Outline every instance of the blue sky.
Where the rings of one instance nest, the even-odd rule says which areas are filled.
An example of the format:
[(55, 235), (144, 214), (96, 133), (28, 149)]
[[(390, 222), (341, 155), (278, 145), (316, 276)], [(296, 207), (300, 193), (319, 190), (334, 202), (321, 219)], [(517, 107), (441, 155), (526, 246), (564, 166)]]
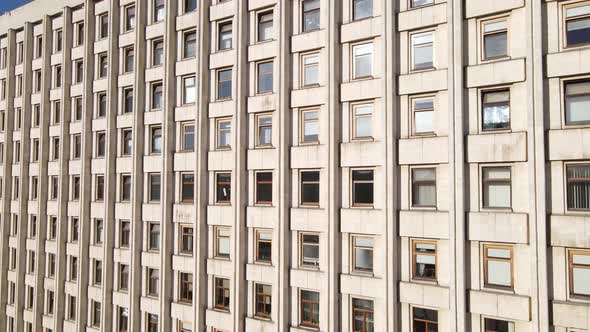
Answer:
[(11, 10), (15, 8), (23, 5), (31, 1), (32, 0), (0, 0), (0, 13)]

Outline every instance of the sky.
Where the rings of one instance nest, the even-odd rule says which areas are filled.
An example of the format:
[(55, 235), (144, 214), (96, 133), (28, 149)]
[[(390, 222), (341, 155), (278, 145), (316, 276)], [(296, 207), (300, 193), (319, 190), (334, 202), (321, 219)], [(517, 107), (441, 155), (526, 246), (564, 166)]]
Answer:
[(3, 12), (9, 11), (15, 8), (23, 5), (33, 0), (0, 0), (0, 13), (5, 13)]

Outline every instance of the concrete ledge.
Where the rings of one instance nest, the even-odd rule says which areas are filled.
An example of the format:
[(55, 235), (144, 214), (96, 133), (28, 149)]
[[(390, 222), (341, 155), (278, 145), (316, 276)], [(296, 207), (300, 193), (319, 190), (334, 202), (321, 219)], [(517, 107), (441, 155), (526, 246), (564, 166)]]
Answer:
[(276, 4), (277, 0), (249, 0), (248, 3), (248, 10), (250, 11), (269, 6), (274, 5)]
[(290, 208), (290, 229), (294, 231), (308, 231), (323, 232), (328, 231), (329, 225), (327, 215), (327, 210), (323, 209), (313, 208)]
[(440, 239), (449, 239), (449, 229), (448, 212), (444, 211), (431, 211), (409, 210), (401, 210), (399, 216), (399, 232), (400, 236), (405, 237), (435, 238)]
[(361, 296), (366, 296), (379, 299), (385, 299), (386, 293), (383, 291), (385, 280), (369, 276), (364, 276), (348, 274), (340, 274), (340, 292), (343, 294), (347, 294)]
[(260, 149), (249, 149), (247, 152), (247, 169), (252, 170), (256, 170), (273, 169), (277, 168), (277, 160), (278, 150), (275, 148), (262, 148)]
[(524, 0), (501, 0), (489, 1), (467, 0), (465, 3), (465, 13), (466, 19), (503, 12), (504, 12), (525, 6), (524, 5)]
[(375, 78), (371, 79), (367, 79), (351, 81), (340, 84), (341, 94), (340, 98), (342, 102), (360, 100), (368, 99), (379, 98), (381, 95), (383, 84), (383, 80), (379, 78)]
[(400, 32), (404, 31), (417, 29), (429, 26), (432, 26), (447, 22), (447, 8), (446, 3), (440, 3), (438, 4), (408, 11), (400, 12), (398, 15), (398, 29)]
[(141, 255), (142, 265), (149, 267), (158, 268), (160, 265), (160, 257), (158, 252), (141, 251)]
[(587, 61), (590, 56), (590, 49), (586, 48), (582, 49), (575, 49), (546, 55), (546, 59), (547, 77), (554, 77), (567, 76), (581, 74), (587, 74), (590, 70), (590, 63)]
[(385, 231), (386, 218), (383, 210), (359, 208), (341, 208), (340, 225), (340, 231), (343, 233), (370, 234), (372, 235), (381, 234)]
[(486, 241), (512, 243), (519, 243), (528, 244), (528, 215), (523, 213), (510, 213), (478, 212), (472, 212), (468, 214), (468, 239), (472, 241)]
[[(423, 138), (400, 139), (398, 144), (399, 154), (399, 165), (405, 165), (430, 164), (448, 163), (448, 137), (425, 137)], [(437, 147), (437, 149), (432, 149), (433, 145)]]
[(590, 216), (576, 215), (550, 215), (550, 238), (552, 246), (583, 248), (590, 248)]
[(291, 91), (291, 108), (295, 108), (321, 105), (326, 103), (326, 100), (329, 95), (328, 90), (326, 86), (317, 86), (319, 87), (300, 89)]
[(467, 162), (472, 163), (495, 162), (518, 162), (527, 161), (527, 139), (526, 132), (517, 132), (513, 133), (490, 134), (478, 135), (467, 135)]
[(217, 101), (209, 103), (208, 113), (208, 117), (210, 118), (225, 117), (234, 115), (235, 111), (235, 105), (233, 100), (227, 100), (225, 101)]
[(230, 150), (222, 150), (218, 151), (208, 151), (208, 171), (216, 171), (225, 170), (233, 168), (234, 164), (234, 153)]
[(279, 53), (279, 43), (277, 40), (268, 41), (248, 46), (248, 61), (252, 62), (276, 57)]
[(207, 261), (207, 274), (216, 276), (221, 277), (231, 278), (233, 271), (233, 266), (231, 260), (211, 259), (210, 257)]
[(253, 264), (246, 264), (246, 280), (260, 282), (264, 283), (273, 284), (276, 271), (275, 267), (271, 265)]
[(414, 305), (431, 307), (439, 309), (448, 309), (450, 300), (448, 288), (435, 285), (412, 283), (400, 281), (399, 286), (399, 290), (400, 302)]
[(247, 226), (248, 227), (274, 229), (278, 220), (277, 207), (273, 206), (247, 206), (246, 210)]
[(179, 223), (183, 223), (194, 224), (196, 208), (193, 204), (173, 204), (173, 221)]
[(176, 17), (176, 29), (177, 31), (181, 31), (192, 28), (192, 27), (196, 27), (199, 21), (199, 13), (198, 11), (194, 11), (192, 12), (186, 13)]
[(359, 167), (379, 165), (385, 164), (385, 154), (384, 145), (382, 142), (368, 141), (354, 141), (356, 142), (345, 143), (341, 143), (340, 167)]
[(291, 37), (291, 52), (294, 53), (317, 49), (325, 46), (326, 42), (325, 31), (322, 29), (306, 33), (298, 34)]
[(290, 269), (290, 286), (293, 287), (319, 290), (322, 284), (323, 284), (324, 272), (317, 270), (310, 270), (294, 269)]
[(440, 70), (435, 70), (408, 74), (399, 76), (399, 95), (404, 95), (436, 91), (447, 90), (447, 69), (438, 69)]
[(472, 66), (468, 66), (466, 72), (466, 82), (467, 88), (472, 88), (496, 85), (506, 84), (524, 81), (526, 77), (525, 72), (525, 59), (516, 59), (512, 60), (501, 61)]
[(185, 321), (190, 321), (193, 319), (193, 315), (194, 311), (193, 306), (189, 303), (184, 303), (172, 302), (171, 305), (171, 317), (177, 319)]
[(515, 295), (489, 292), (474, 290), (469, 290), (469, 296), (470, 312), (478, 314), (523, 321), (530, 321), (531, 317), (530, 306), (530, 297)]
[(278, 98), (277, 94), (268, 94), (256, 96), (252, 96), (247, 98), (247, 103), (248, 113), (253, 113), (271, 111), (278, 109)]
[(234, 65), (236, 60), (236, 51), (233, 49), (229, 50), (225, 50), (210, 54), (210, 58), (209, 69), (217, 69), (225, 67), (229, 67)]
[(225, 18), (235, 15), (236, 9), (237, 4), (233, 1), (228, 1), (230, 2), (221, 3), (214, 5), (209, 6), (209, 19), (211, 22)]
[(196, 154), (194, 153), (174, 153), (174, 171), (194, 171), (194, 169), (196, 162)]
[(552, 303), (553, 315), (553, 324), (556, 326), (581, 329), (590, 329), (590, 305), (586, 303), (573, 303), (553, 301)]
[(384, 17), (380, 16), (370, 18), (352, 22), (345, 24), (341, 24), (341, 43), (347, 43), (356, 41), (360, 40), (373, 38), (381, 35), (382, 31), (383, 23), (383, 18)]
[(194, 267), (195, 263), (195, 259), (191, 256), (185, 256), (173, 255), (172, 258), (172, 267), (174, 271), (176, 271), (192, 273), (192, 268)]
[[(276, 328), (275, 323), (271, 320), (265, 320), (257, 318), (249, 317), (245, 317), (245, 330), (248, 331), (252, 331), (267, 332), (276, 331)], [(273, 311), (272, 315), (276, 314)]]
[(233, 226), (234, 214), (233, 209), (231, 205), (208, 205), (207, 210), (207, 225), (228, 226)]
[(327, 159), (328, 153), (328, 145), (315, 144), (313, 145), (309, 145), (295, 146), (291, 147), (291, 168), (298, 169), (315, 168), (324, 167)]
[(590, 128), (580, 128), (578, 129), (556, 130), (549, 130), (547, 137), (549, 160), (578, 160), (590, 158)]
[(214, 326), (219, 329), (222, 329), (228, 331), (232, 331), (233, 325), (233, 321), (231, 313), (214, 310), (210, 309), (206, 309), (205, 314), (206, 315), (205, 319), (208, 326)]

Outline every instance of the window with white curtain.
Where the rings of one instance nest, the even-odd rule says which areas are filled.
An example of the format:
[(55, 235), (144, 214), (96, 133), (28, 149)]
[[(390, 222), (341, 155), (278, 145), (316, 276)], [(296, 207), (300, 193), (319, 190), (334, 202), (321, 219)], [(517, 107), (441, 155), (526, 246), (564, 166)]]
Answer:
[(419, 70), (430, 69), (434, 67), (434, 33), (431, 31), (427, 32), (414, 34), (411, 36), (412, 48), (412, 70)]
[(365, 43), (352, 46), (353, 62), (353, 79), (365, 78), (372, 76), (373, 70), (373, 43)]
[(483, 195), (483, 208), (511, 208), (511, 171), (510, 167), (484, 167), (482, 170), (483, 175), (482, 179)]

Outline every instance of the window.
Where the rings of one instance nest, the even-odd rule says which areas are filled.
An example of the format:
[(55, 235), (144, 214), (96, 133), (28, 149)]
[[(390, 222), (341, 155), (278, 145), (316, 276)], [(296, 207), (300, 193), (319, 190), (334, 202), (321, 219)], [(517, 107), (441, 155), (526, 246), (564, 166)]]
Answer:
[(302, 75), (302, 86), (306, 87), (319, 85), (319, 65), (320, 57), (318, 53), (311, 54), (302, 55), (301, 60), (303, 66)]
[(39, 58), (42, 56), (43, 46), (43, 37), (40, 35), (35, 37), (35, 49), (34, 58)]
[(131, 175), (122, 175), (121, 178), (121, 201), (130, 201), (131, 197)]
[(153, 14), (153, 22), (159, 22), (164, 20), (165, 18), (165, 0), (153, 0), (153, 9), (154, 7)]
[(268, 285), (260, 284), (255, 284), (255, 316), (265, 318), (270, 318), (272, 306), (272, 286)]
[(63, 48), (63, 31), (60, 29), (55, 31), (55, 36), (54, 34), (55, 40), (55, 49), (56, 53), (61, 52)]
[(103, 219), (95, 219), (94, 222), (94, 244), (97, 245), (101, 245), (103, 242), (103, 229), (104, 227), (103, 223)]
[(159, 270), (150, 268), (148, 268), (148, 285), (147, 294), (150, 296), (155, 296), (157, 297), (159, 293)]
[(123, 72), (125, 73), (129, 73), (134, 71), (134, 48), (132, 47), (128, 47), (124, 49), (124, 67)]
[(160, 224), (156, 222), (151, 222), (149, 223), (148, 224), (148, 231), (149, 229), (148, 238), (148, 249), (151, 250), (156, 251), (160, 249)]
[(133, 88), (124, 88), (123, 91), (123, 112), (124, 114), (128, 114), (133, 112)]
[(103, 78), (107, 77), (108, 73), (108, 57), (106, 53), (104, 53), (98, 55), (98, 64), (97, 77), (99, 78)]
[(48, 239), (51, 240), (55, 240), (57, 236), (57, 218), (55, 217), (50, 217), (50, 220), (48, 228)]
[(158, 110), (162, 109), (163, 105), (163, 87), (161, 82), (157, 83), (152, 84), (151, 89), (152, 90), (151, 107), (152, 110)]
[(76, 160), (81, 158), (81, 135), (79, 134), (77, 134), (72, 136), (73, 146), (72, 155), (72, 159)]
[(482, 167), (483, 177), (483, 208), (511, 208), (511, 169), (508, 167)]
[(183, 59), (185, 59), (192, 58), (196, 56), (197, 40), (197, 36), (196, 31), (192, 30), (194, 31), (189, 31), (184, 33), (183, 55)]
[(590, 5), (587, 3), (583, 3), (579, 5), (566, 6), (565, 9), (565, 44), (566, 47), (573, 47), (585, 45), (590, 43)]
[(67, 319), (71, 321), (74, 321), (76, 318), (76, 307), (77, 309), (76, 302), (76, 297), (74, 296), (68, 295), (68, 300), (69, 298), (68, 305), (68, 312)]
[(569, 253), (569, 272), (570, 294), (573, 296), (590, 296), (590, 252), (588, 251), (571, 250)]
[(216, 309), (225, 310), (229, 310), (230, 298), (230, 284), (229, 279), (221, 278), (215, 278), (214, 304)]
[(272, 114), (266, 113), (268, 114), (260, 114), (256, 115), (256, 147), (267, 147), (272, 145)]
[(80, 121), (82, 118), (82, 97), (75, 97), (74, 100), (74, 121)]
[(412, 171), (412, 207), (436, 207), (436, 168), (414, 168)]
[(79, 22), (75, 23), (75, 46), (80, 46), (84, 44), (84, 22)]
[(196, 83), (195, 76), (190, 76), (188, 77), (184, 77), (182, 80), (183, 91), (182, 92), (182, 101), (183, 105), (195, 103), (196, 99)]
[(28, 235), (29, 238), (33, 239), (36, 237), (37, 225), (37, 218), (35, 215), (31, 215), (30, 218), (29, 222)]
[(30, 199), (32, 200), (36, 200), (38, 196), (38, 184), (39, 186), (38, 178), (37, 176), (33, 176), (32, 178), (31, 176), (31, 182)]
[(152, 67), (154, 67), (162, 65), (164, 61), (164, 44), (163, 40), (159, 39), (157, 40), (153, 40), (152, 43)]
[(308, 206), (319, 206), (320, 194), (320, 171), (300, 171), (301, 190), (300, 199), (301, 205)]
[(426, 309), (422, 308), (414, 307), (412, 309), (412, 314), (413, 332), (438, 332), (438, 311)]
[[(60, 88), (62, 84), (62, 70), (61, 66), (55, 66), (54, 69), (55, 74), (54, 75), (55, 82), (54, 85), (55, 88)], [(19, 86), (19, 95), (23, 94), (22, 93), (22, 75), (19, 75), (20, 79), (21, 78)]]
[(47, 257), (48, 262), (47, 265), (47, 273), (48, 277), (52, 277), (51, 278), (55, 276), (56, 268), (55, 270), (56, 265), (56, 261), (55, 254), (49, 253)]
[(229, 22), (225, 22), (221, 23), (218, 24), (218, 50), (224, 50), (231, 49), (232, 47), (232, 23), (230, 20)]
[(60, 152), (60, 138), (58, 137), (52, 137), (52, 143), (51, 160), (56, 161), (54, 160), (59, 160)]
[(96, 201), (103, 201), (104, 199), (105, 190), (104, 181), (104, 175), (97, 175), (95, 179), (96, 183), (95, 197)]
[(181, 146), (180, 148), (182, 152), (189, 152), (194, 151), (195, 127), (195, 126), (194, 122), (187, 122), (181, 124)]
[(103, 157), (105, 156), (106, 142), (106, 137), (105, 132), (97, 132), (96, 135), (96, 157)]
[(483, 131), (509, 129), (510, 127), (510, 90), (496, 90), (494, 91), (486, 91), (482, 92), (482, 127)]
[(77, 175), (72, 177), (72, 200), (79, 200), (80, 198), (80, 191), (81, 181), (80, 176)]
[(79, 227), (78, 222), (79, 224), (78, 218), (72, 218), (71, 221), (70, 228), (71, 226), (70, 233), (70, 242), (74, 243), (78, 241), (79, 235), (79, 231), (78, 233)]
[(151, 202), (158, 202), (160, 201), (161, 189), (161, 175), (158, 173), (148, 174), (149, 178), (149, 187), (148, 200)]
[(300, 252), (300, 265), (304, 267), (311, 267), (315, 268), (319, 267), (319, 243), (320, 239), (318, 234), (310, 233), (300, 233), (300, 245), (301, 243)]
[(564, 83), (565, 107), (565, 125), (586, 125), (590, 124), (590, 81), (571, 81)]
[(434, 67), (433, 52), (434, 54), (434, 39), (433, 32), (427, 32), (423, 33), (414, 34), (411, 36), (412, 44), (412, 70), (419, 70), (430, 69)]
[(574, 164), (566, 166), (567, 203), (568, 210), (577, 211), (590, 211), (590, 164)]
[(33, 92), (36, 93), (40, 92), (42, 83), (41, 71), (39, 70), (35, 70), (33, 74), (34, 77)]
[(130, 241), (131, 226), (129, 221), (125, 221), (121, 220), (120, 223), (119, 243), (120, 247), (126, 248), (129, 247)]
[(214, 246), (215, 246), (214, 251), (214, 256), (220, 258), (230, 258), (230, 243), (231, 229), (226, 227), (214, 227), (214, 235), (215, 239)]
[(52, 124), (58, 124), (60, 123), (61, 115), (61, 101), (57, 100), (58, 101), (54, 101), (53, 106)]
[(99, 39), (103, 39), (108, 37), (109, 31), (109, 29), (108, 14), (104, 14), (100, 15), (98, 20), (99, 24)]
[(372, 104), (358, 104), (352, 106), (352, 139), (357, 140), (368, 139), (372, 138), (373, 106)]
[(355, 20), (359, 20), (370, 17), (373, 15), (373, 1), (371, 0), (353, 0), (353, 19)]
[(191, 226), (182, 226), (180, 227), (181, 237), (181, 245), (180, 252), (183, 254), (192, 254), (193, 250), (193, 227)]
[(182, 302), (192, 302), (193, 296), (193, 275), (189, 273), (180, 273), (179, 276), (180, 284), (180, 288), (179, 301)]
[(45, 309), (46, 314), (51, 315), (53, 314), (54, 310), (54, 292), (52, 291), (47, 291), (47, 295), (46, 310)]
[(414, 279), (429, 280), (436, 280), (436, 253), (436, 242), (430, 241), (424, 241), (414, 240), (412, 243), (413, 268), (412, 273)]
[(414, 135), (426, 135), (434, 133), (434, 127), (433, 123), (434, 113), (434, 100), (431, 96), (426, 98), (420, 98), (412, 99), (412, 114), (413, 124), (412, 129)]
[(17, 43), (17, 55), (16, 64), (21, 64), (24, 60), (24, 44), (22, 41)]
[(357, 299), (353, 298), (352, 301), (353, 330), (355, 332), (365, 332), (374, 331), (374, 322), (373, 301), (364, 299)]
[(118, 332), (128, 332), (128, 321), (129, 319), (128, 308), (118, 307)]
[(102, 262), (98, 260), (95, 260), (94, 263), (94, 277), (93, 284), (96, 285), (101, 285), (102, 281)]
[(187, 13), (195, 11), (197, 8), (197, 0), (184, 0), (184, 12)]
[(104, 117), (106, 116), (107, 108), (107, 96), (106, 92), (102, 92), (98, 94), (98, 104), (97, 117), (100, 118)]
[(182, 174), (181, 175), (181, 202), (186, 203), (191, 203), (193, 202), (194, 194), (194, 174), (192, 173), (184, 173)]
[(257, 30), (257, 38), (258, 42), (261, 42), (272, 39), (273, 27), (273, 11), (268, 11), (266, 12), (258, 13), (257, 17), (258, 21)]
[(57, 176), (51, 176), (50, 179), (51, 185), (50, 198), (51, 200), (55, 200), (58, 198), (59, 190), (59, 177)]
[(506, 288), (510, 289), (513, 288), (513, 264), (512, 247), (497, 245), (483, 245), (484, 257), (484, 286), (494, 288)]
[(506, 57), (508, 48), (507, 44), (508, 42), (508, 28), (507, 30), (508, 23), (506, 18), (499, 19), (482, 22), (482, 31), (483, 35), (482, 39), (483, 49), (483, 60), (491, 60)]
[(423, 7), (421, 6), (432, 5), (434, 2), (434, 0), (410, 0), (410, 7), (412, 8)]
[(373, 60), (373, 43), (366, 43), (364, 44), (355, 45), (352, 47), (353, 61), (353, 79), (358, 79), (370, 77), (372, 76), (373, 68), (372, 64)]
[(125, 21), (124, 30), (127, 31), (131, 31), (135, 29), (136, 22), (135, 11), (135, 7), (136, 6), (133, 5), (125, 7), (124, 11), (125, 15)]
[(126, 291), (128, 290), (129, 280), (129, 265), (128, 265), (123, 264), (119, 265), (119, 290), (122, 291)]
[(302, 20), (302, 32), (307, 32), (320, 29), (320, 0), (303, 0), (302, 7), (302, 13), (303, 11)]
[(225, 119), (221, 119), (217, 120), (217, 140), (216, 138), (217, 144), (217, 149), (230, 149), (231, 129), (231, 119)]
[(150, 154), (161, 154), (162, 150), (162, 128), (159, 124), (158, 126), (151, 126), (150, 129)]
[(215, 202), (219, 204), (229, 204), (231, 201), (231, 173), (218, 173), (214, 176), (216, 176), (216, 198)]
[(84, 65), (83, 60), (76, 60), (74, 66), (75, 70), (74, 75), (74, 82), (75, 84), (82, 83), (84, 76)]
[(352, 178), (352, 206), (372, 206), (374, 198), (373, 187), (373, 170), (354, 170), (351, 172)]
[(487, 332), (514, 332), (515, 327), (513, 322), (489, 318), (484, 318), (484, 331)]
[(230, 99), (232, 96), (232, 69), (225, 69), (217, 72), (217, 100)]
[(132, 141), (132, 129), (128, 128), (122, 130), (122, 143), (121, 152), (122, 156), (130, 156), (132, 153), (133, 146)]
[(257, 93), (259, 94), (268, 93), (272, 93), (273, 89), (273, 61), (269, 62), (257, 63)]
[(305, 110), (301, 112), (301, 143), (315, 143), (319, 142), (319, 110)]
[(74, 282), (75, 280), (76, 282), (78, 274), (77, 267), (77, 257), (72, 256), (70, 260), (70, 281)]
[(255, 234), (256, 238), (255, 239), (255, 249), (256, 247), (255, 258), (256, 262), (263, 263), (270, 263), (272, 259), (272, 231), (255, 230)]
[(352, 246), (352, 261), (353, 271), (358, 272), (373, 272), (373, 250), (374, 242), (373, 238), (369, 237), (353, 236), (351, 240)]
[(272, 176), (273, 178), (272, 172), (255, 172), (256, 182), (256, 197), (255, 204), (272, 204)]
[(301, 290), (300, 295), (300, 306), (301, 304), (300, 313), (300, 325), (315, 328), (319, 327), (319, 304), (320, 298), (319, 292), (309, 291), (305, 290)]

